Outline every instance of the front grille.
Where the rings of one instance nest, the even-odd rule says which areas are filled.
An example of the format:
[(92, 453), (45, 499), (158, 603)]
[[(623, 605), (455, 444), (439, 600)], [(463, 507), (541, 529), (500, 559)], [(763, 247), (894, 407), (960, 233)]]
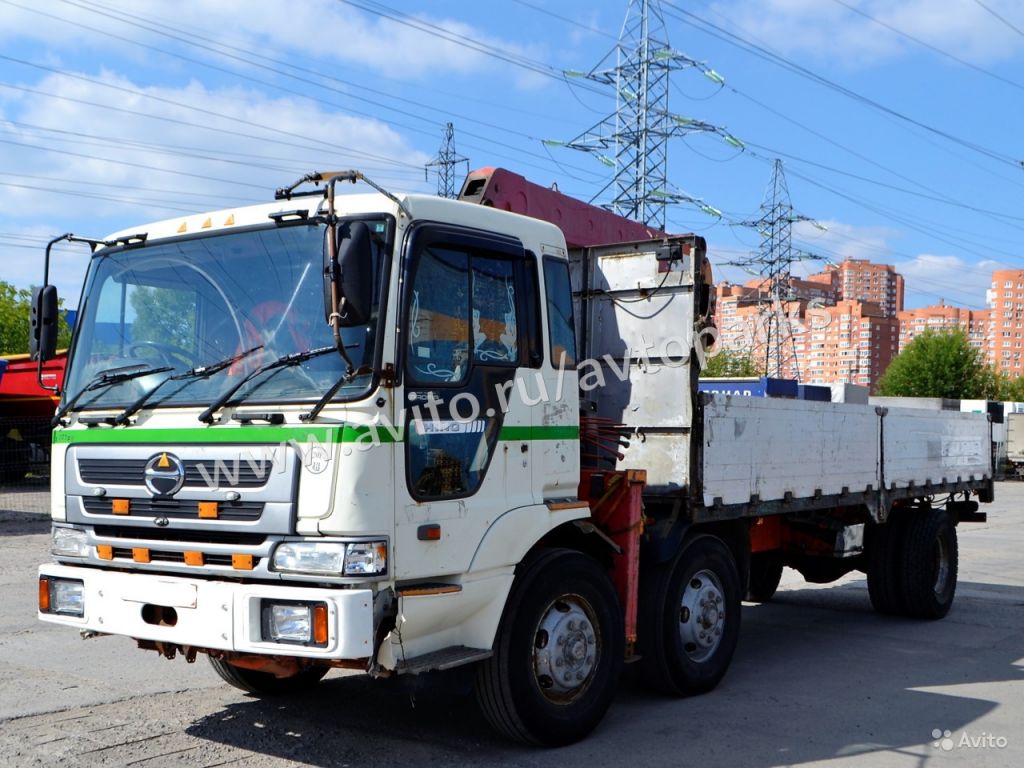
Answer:
[[(259, 463), (251, 464), (247, 461), (201, 460), (184, 460), (185, 475), (184, 488), (260, 488), (266, 485), (275, 468), (272, 462), (266, 461), (261, 468)], [(101, 486), (116, 485), (143, 487), (145, 466), (149, 459), (113, 459), (81, 458), (78, 462), (79, 475), (84, 483)]]
[[(185, 564), (184, 553), (178, 552), (149, 550), (149, 560), (154, 563), (158, 562), (180, 564)], [(232, 556), (228, 554), (203, 554), (204, 565), (225, 566), (232, 567)], [(133, 552), (131, 548), (115, 547), (112, 551), (113, 559), (133, 560)], [(261, 558), (253, 558), (253, 567), (257, 567)]]
[[(199, 519), (197, 501), (173, 499), (133, 498), (129, 500), (129, 515), (150, 516), (160, 516), (176, 519)], [(218, 521), (254, 521), (260, 519), (265, 505), (261, 502), (237, 501), (220, 501), (218, 505)], [(112, 514), (112, 502), (109, 498), (88, 496), (81, 499), (86, 513), (93, 515), (104, 514)]]
[(161, 528), (123, 527), (98, 525), (93, 528), (96, 537), (106, 539), (127, 539), (135, 541), (139, 540), (205, 544), (222, 544), (255, 547), (262, 545), (266, 539), (265, 535), (222, 531), (174, 530)]

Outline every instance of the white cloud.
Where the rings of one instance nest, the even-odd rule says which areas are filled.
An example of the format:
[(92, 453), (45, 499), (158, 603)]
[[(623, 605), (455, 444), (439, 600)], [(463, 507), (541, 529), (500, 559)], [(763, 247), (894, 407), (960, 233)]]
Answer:
[[(357, 65), (383, 74), (418, 80), (431, 79), (442, 73), (478, 74), (482, 71), (507, 71), (508, 66), (459, 40), (466, 37), (482, 49), (499, 49), (518, 55), (537, 57), (530, 47), (497, 38), (460, 21), (430, 17), (423, 14), (402, 17), (400, 21), (366, 13), (338, 0), (305, 0), (285, 5), (275, 0), (177, 0), (173, 16), (168, 16), (169, 4), (160, 0), (109, 0), (91, 10), (68, 4), (48, 4), (39, 9), (52, 18), (12, 5), (0, 4), (0, 40), (37, 40), (54, 49), (72, 45), (108, 50), (112, 41), (89, 27), (165, 48), (180, 45), (163, 33), (175, 35), (212, 48), (223, 42), (252, 51), (273, 51), (277, 60), (295, 54)], [(131, 52), (134, 47), (118, 42), (121, 52)], [(210, 55), (188, 47), (191, 56)]]
[[(417, 191), (423, 188), (422, 166), (430, 157), (411, 148), (403, 137), (379, 121), (328, 112), (298, 97), (273, 98), (257, 91), (235, 88), (209, 88), (195, 81), (181, 88), (139, 86), (123, 76), (105, 73), (89, 83), (66, 75), (51, 75), (29, 86), (62, 99), (23, 93), (14, 97), (0, 89), (0, 183), (5, 195), (0, 218), (0, 233), (32, 234), (39, 242), (70, 228), (80, 235), (101, 237), (114, 230), (173, 215), (272, 199), (273, 190), (295, 180), (308, 171), (355, 167), (388, 188)], [(42, 244), (36, 252), (22, 247), (27, 240), (0, 236), (0, 250), (9, 252), (0, 276), (22, 288), (41, 278)], [(77, 257), (60, 260), (53, 274), (62, 294), (74, 302), (85, 261)], [(208, 128), (221, 128), (235, 133), (221, 133)], [(89, 105), (108, 104), (116, 109)]]
[(921, 254), (912, 259), (898, 262), (893, 266), (905, 277), (907, 288), (906, 306), (911, 308), (937, 304), (942, 299), (948, 304), (980, 308), (986, 307), (986, 290), (990, 287), (992, 271), (1006, 267), (990, 259), (971, 263), (956, 255)]
[[(7, 143), (2, 171), (90, 181), (103, 184), (177, 191), (177, 203), (195, 207), (187, 201), (197, 193), (222, 194), (260, 199), (291, 177), (323, 165), (361, 168), (386, 180), (421, 178), (419, 168), (430, 158), (411, 149), (401, 135), (377, 120), (332, 113), (299, 97), (273, 98), (257, 91), (234, 88), (211, 89), (195, 81), (181, 88), (140, 86), (121, 76), (105, 73), (89, 82), (62, 75), (49, 76), (31, 86), (54, 97), (27, 94), (0, 106), (9, 122), (0, 124), (0, 138)], [(101, 215), (125, 209), (123, 205), (93, 201), (80, 204), (88, 211)], [(39, 199), (39, 193), (12, 190), (6, 208)], [(94, 193), (115, 195), (99, 186)], [(116, 195), (132, 196), (131, 188)]]
[[(846, 259), (866, 259), (872, 262), (892, 265), (905, 279), (905, 307), (914, 308), (935, 304), (943, 299), (947, 304), (979, 308), (986, 307), (986, 290), (990, 287), (992, 270), (1008, 268), (995, 260), (970, 261), (955, 255), (918, 254), (912, 257), (901, 256), (892, 250), (891, 243), (901, 235), (898, 231), (884, 227), (860, 227), (837, 221), (821, 221), (826, 228), (824, 232), (808, 222), (800, 222), (793, 225), (793, 244), (795, 249), (819, 255), (825, 260), (804, 260), (794, 262), (792, 274), (802, 277), (821, 271), (827, 263), (839, 263)], [(748, 258), (752, 251), (732, 248), (712, 248), (709, 255), (715, 267), (715, 282), (727, 280), (741, 283), (751, 279), (751, 275), (728, 263)]]
[[(806, 53), (819, 58), (842, 62), (849, 66), (866, 67), (911, 50), (924, 50), (915, 43), (834, 2), (826, 0), (737, 0), (714, 5), (715, 13), (730, 20), (744, 38), (754, 36), (763, 44), (786, 53)], [(849, 4), (878, 20), (945, 51), (976, 63), (990, 63), (1009, 59), (1024, 50), (1024, 39), (972, 0), (849, 0)], [(1024, 13), (1016, 0), (986, 0), (986, 4), (1005, 17), (1024, 21)]]

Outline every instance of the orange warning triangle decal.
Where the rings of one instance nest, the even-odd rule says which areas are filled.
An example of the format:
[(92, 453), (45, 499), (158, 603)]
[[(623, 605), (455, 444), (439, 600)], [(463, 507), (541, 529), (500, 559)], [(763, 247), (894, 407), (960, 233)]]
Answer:
[(158, 467), (163, 468), (167, 468), (171, 466), (166, 453), (163, 453), (157, 465)]

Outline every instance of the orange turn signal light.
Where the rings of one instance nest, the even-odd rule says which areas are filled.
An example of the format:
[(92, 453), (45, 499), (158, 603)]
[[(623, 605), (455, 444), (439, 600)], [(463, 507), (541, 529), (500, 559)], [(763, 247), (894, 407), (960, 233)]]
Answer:
[(112, 513), (116, 515), (126, 515), (130, 514), (130, 500), (128, 499), (114, 498), (116, 499), (112, 499)]
[(441, 538), (441, 525), (434, 523), (436, 524), (427, 524), (419, 526), (417, 530), (417, 539), (423, 541), (439, 541)]
[(38, 587), (39, 591), (38, 596), (39, 611), (45, 613), (50, 611), (50, 591), (48, 578), (44, 577), (40, 577)]
[(113, 560), (113, 549), (112, 545), (96, 545), (96, 554), (99, 559), (108, 560)]
[(328, 625), (327, 620), (328, 616), (327, 605), (320, 604), (313, 607), (313, 642), (318, 645), (326, 645), (328, 641)]
[(141, 563), (150, 563), (150, 550), (147, 548), (132, 548), (132, 558), (134, 562)]

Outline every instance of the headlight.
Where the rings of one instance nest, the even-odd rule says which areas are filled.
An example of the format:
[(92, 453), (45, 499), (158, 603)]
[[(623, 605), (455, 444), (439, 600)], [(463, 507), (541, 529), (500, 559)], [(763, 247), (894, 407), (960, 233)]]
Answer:
[(62, 556), (71, 557), (85, 557), (88, 553), (87, 536), (85, 531), (71, 528), (55, 527), (52, 530), (51, 554), (58, 557)]
[(384, 574), (387, 570), (387, 545), (385, 541), (360, 542), (349, 543), (308, 541), (304, 542), (285, 542), (277, 546), (274, 552), (272, 562), (274, 571), (306, 574), (340, 576), (372, 576)]
[(385, 573), (387, 569), (387, 551), (386, 542), (380, 541), (360, 542), (348, 544), (345, 560), (344, 569), (346, 575), (379, 575)]

